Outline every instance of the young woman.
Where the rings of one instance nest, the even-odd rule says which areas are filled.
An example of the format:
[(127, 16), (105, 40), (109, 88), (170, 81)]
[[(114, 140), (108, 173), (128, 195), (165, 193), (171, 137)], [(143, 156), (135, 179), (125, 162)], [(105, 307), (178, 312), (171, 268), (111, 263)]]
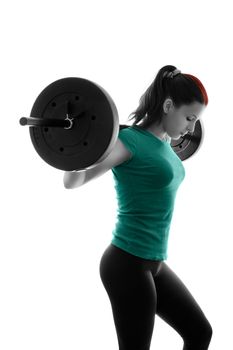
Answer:
[(101, 175), (111, 169), (114, 177), (118, 203), (118, 216), (111, 243), (104, 252), (100, 262), (100, 276), (110, 300), (120, 350), (149, 350), (154, 326), (154, 320), (156, 314), (177, 331), (184, 341), (183, 350), (204, 350), (208, 349), (212, 334), (212, 327), (197, 302), (182, 281), (166, 263), (169, 233), (177, 190), (186, 175), (182, 162), (173, 150), (170, 144), (170, 139), (178, 139), (183, 135), (194, 130), (196, 121), (199, 120), (208, 103), (208, 97), (205, 89), (200, 80), (192, 75), (183, 73), (170, 64), (161, 68), (153, 81), (141, 98), (138, 108), (131, 114), (135, 120), (133, 125), (120, 130), (117, 141), (110, 155), (101, 163), (89, 170), (76, 172), (66, 172), (64, 178), (64, 184), (66, 188), (75, 188)]

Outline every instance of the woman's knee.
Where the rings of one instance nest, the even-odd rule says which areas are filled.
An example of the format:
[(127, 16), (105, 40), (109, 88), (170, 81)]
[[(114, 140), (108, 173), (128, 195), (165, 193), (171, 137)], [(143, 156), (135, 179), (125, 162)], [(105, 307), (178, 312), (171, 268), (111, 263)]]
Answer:
[(200, 333), (199, 337), (202, 339), (203, 343), (205, 343), (209, 344), (212, 337), (213, 331), (212, 327), (208, 321), (206, 320), (205, 324), (200, 328)]
[(206, 319), (205, 322), (204, 322), (197, 327), (192, 329), (193, 330), (192, 334), (187, 335), (183, 338), (185, 346), (184, 345), (184, 350), (207, 350), (209, 346), (212, 337), (213, 331), (211, 324)]

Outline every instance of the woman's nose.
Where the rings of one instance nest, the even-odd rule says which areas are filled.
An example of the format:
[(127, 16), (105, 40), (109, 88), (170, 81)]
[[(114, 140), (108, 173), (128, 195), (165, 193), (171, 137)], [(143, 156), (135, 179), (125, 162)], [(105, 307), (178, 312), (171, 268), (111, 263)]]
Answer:
[(195, 123), (191, 126), (189, 126), (189, 128), (187, 130), (188, 133), (193, 133), (195, 129)]

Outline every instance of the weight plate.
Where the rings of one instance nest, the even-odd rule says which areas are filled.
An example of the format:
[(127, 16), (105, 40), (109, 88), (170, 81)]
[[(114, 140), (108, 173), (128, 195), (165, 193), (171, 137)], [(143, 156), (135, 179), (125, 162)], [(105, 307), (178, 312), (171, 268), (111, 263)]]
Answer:
[(177, 140), (172, 139), (170, 144), (175, 152), (179, 157), (182, 161), (183, 161), (190, 157), (199, 150), (203, 141), (204, 134), (204, 130), (203, 125), (199, 119), (195, 124), (195, 128), (193, 133), (191, 134), (187, 134), (183, 137), (182, 137)]
[(30, 126), (29, 129), (32, 142), (37, 152), (43, 160), (52, 166), (58, 169), (68, 171), (90, 168), (102, 161), (109, 155), (117, 139), (119, 130), (119, 120), (116, 105), (108, 93), (99, 85), (86, 79), (74, 77), (70, 77), (57, 80), (46, 87), (37, 98), (32, 108), (30, 118), (44, 118), (65, 119), (67, 115), (73, 119), (73, 125), (69, 130), (62, 127), (40, 127)]

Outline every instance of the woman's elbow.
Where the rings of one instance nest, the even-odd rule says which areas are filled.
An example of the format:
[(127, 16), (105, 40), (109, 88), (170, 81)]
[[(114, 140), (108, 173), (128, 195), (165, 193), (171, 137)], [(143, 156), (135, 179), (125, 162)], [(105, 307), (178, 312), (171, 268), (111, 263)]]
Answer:
[(85, 179), (85, 171), (81, 171), (77, 172), (76, 171), (72, 172), (65, 172), (63, 180), (64, 187), (67, 189), (72, 189), (80, 186), (84, 183)]
[(64, 188), (67, 189), (72, 189), (74, 187), (68, 186), (70, 185), (64, 182)]

